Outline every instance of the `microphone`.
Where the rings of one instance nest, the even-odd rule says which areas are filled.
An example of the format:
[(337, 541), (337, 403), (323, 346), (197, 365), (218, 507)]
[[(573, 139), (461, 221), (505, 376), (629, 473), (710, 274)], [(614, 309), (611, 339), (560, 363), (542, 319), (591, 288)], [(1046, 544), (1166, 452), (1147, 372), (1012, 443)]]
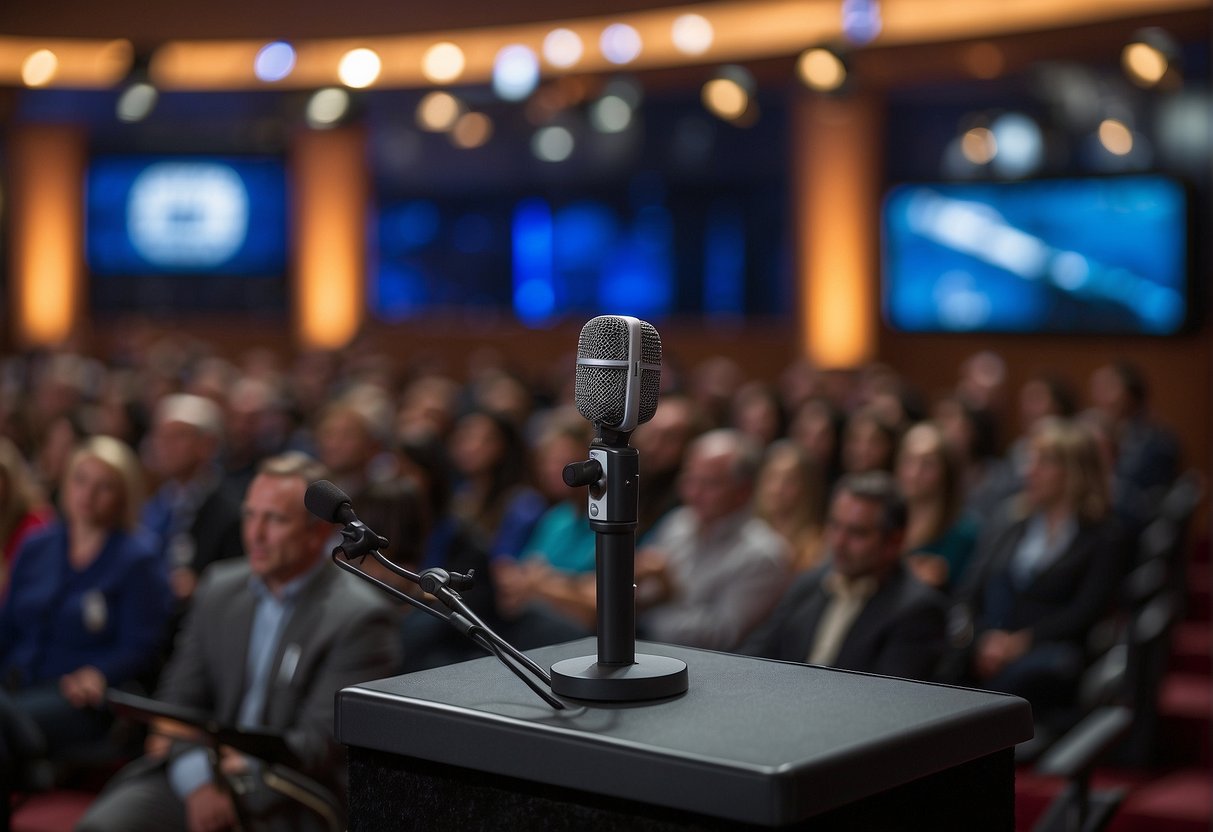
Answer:
[(575, 403), (581, 414), (597, 426), (625, 434), (653, 417), (658, 404), (662, 350), (658, 331), (650, 324), (633, 317), (605, 315), (596, 317), (587, 322), (580, 333), (576, 366)]
[(348, 560), (365, 557), (368, 553), (387, 547), (390, 542), (376, 533), (359, 520), (353, 511), (351, 499), (341, 488), (326, 480), (320, 480), (310, 484), (305, 492), (304, 503), (308, 511), (318, 518), (327, 522), (340, 524), (344, 527), (341, 533), (344, 543), (336, 549)]
[(635, 653), (635, 541), (639, 496), (639, 453), (627, 443), (630, 432), (655, 415), (660, 385), (661, 341), (653, 325), (629, 316), (597, 316), (586, 323), (580, 334), (576, 367), (575, 402), (580, 413), (595, 425), (597, 435), (590, 445), (588, 460), (570, 463), (564, 470), (564, 482), (571, 487), (588, 486), (587, 510), (590, 528), (595, 532), (596, 578), (597, 655), (559, 661), (551, 667), (552, 691), (574, 698), (607, 701), (632, 701), (672, 697), (688, 689), (687, 664), (677, 659)]
[(351, 498), (339, 487), (327, 480), (320, 480), (310, 484), (306, 490), (304, 500), (305, 506), (309, 512), (318, 518), (329, 522), (347, 525), (358, 520), (353, 511)]

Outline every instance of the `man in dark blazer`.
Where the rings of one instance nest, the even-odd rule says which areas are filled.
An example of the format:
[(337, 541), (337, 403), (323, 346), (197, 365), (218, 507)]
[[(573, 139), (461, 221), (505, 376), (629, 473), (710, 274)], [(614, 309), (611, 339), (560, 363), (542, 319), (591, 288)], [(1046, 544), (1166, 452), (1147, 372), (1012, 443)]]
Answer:
[[(334, 695), (342, 687), (398, 672), (401, 660), (395, 611), (374, 589), (325, 562), (332, 525), (313, 519), (302, 502), (307, 484), (325, 476), (324, 468), (300, 453), (268, 459), (250, 485), (244, 502), (242, 528), (246, 559), (217, 563), (204, 574), (156, 696), (160, 701), (209, 713), (219, 723), (282, 733), (302, 772), (340, 796), (344, 780), (341, 748), (334, 739)], [(152, 736), (146, 755), (120, 772), (81, 821), (80, 830), (186, 830), (202, 832), (232, 828), (238, 817), (227, 783), (217, 781), (205, 750), (189, 741)], [(256, 806), (255, 828), (306, 829), (316, 818), (300, 807), (262, 792), (243, 802), (246, 813)], [(221, 750), (222, 773), (256, 783), (256, 762), (231, 749)]]
[(827, 528), (828, 560), (823, 566), (796, 579), (770, 616), (744, 643), (740, 652), (767, 658), (827, 665), (839, 668), (917, 679), (930, 679), (945, 650), (947, 607), (944, 597), (908, 573), (900, 559), (907, 512), (892, 477), (882, 471), (844, 476), (837, 486), (831, 502)]

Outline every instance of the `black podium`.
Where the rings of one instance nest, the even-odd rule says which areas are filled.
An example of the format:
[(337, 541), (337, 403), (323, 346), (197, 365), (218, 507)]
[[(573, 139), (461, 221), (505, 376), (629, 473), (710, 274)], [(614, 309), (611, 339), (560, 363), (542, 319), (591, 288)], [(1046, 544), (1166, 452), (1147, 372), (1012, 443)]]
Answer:
[[(825, 830), (964, 829), (1013, 829), (1013, 746), (1033, 736), (1030, 706), (1018, 697), (644, 642), (644, 652), (683, 659), (691, 670), (689, 691), (659, 702), (615, 704), (569, 702), (564, 712), (549, 708), (491, 657), (358, 685), (337, 694), (337, 737), (350, 748), (350, 830), (376, 830), (673, 830), (773, 828)], [(593, 652), (592, 639), (531, 651), (540, 665)]]

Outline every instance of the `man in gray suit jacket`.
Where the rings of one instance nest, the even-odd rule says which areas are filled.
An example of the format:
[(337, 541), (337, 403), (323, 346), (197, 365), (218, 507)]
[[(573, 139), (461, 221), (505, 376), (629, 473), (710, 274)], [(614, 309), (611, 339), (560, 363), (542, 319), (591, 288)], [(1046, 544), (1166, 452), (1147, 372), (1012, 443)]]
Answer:
[[(246, 559), (216, 563), (203, 577), (157, 692), (160, 701), (209, 713), (218, 723), (281, 732), (299, 764), (298, 770), (340, 795), (344, 781), (341, 749), (334, 739), (334, 696), (341, 687), (398, 672), (401, 662), (398, 623), (392, 608), (375, 590), (324, 562), (332, 525), (313, 519), (302, 501), (308, 483), (325, 477), (323, 466), (298, 453), (268, 459), (248, 488), (241, 522)], [(147, 754), (119, 773), (80, 822), (79, 830), (181, 830), (215, 832), (235, 826), (237, 813), (230, 790), (216, 780), (205, 750), (187, 740), (152, 735)], [(257, 818), (242, 818), (259, 828), (301, 829), (315, 818), (298, 806), (261, 793), (244, 804), (256, 807)], [(254, 771), (259, 763), (227, 748), (221, 750), (221, 771), (236, 778)]]
[(800, 577), (785, 594), (769, 618), (744, 643), (740, 652), (761, 657), (802, 662), (908, 678), (930, 679), (944, 652), (947, 608), (945, 598), (906, 571), (901, 559), (906, 510), (892, 477), (882, 471), (845, 476), (836, 487), (829, 514), (826, 538), (830, 557), (825, 565)]

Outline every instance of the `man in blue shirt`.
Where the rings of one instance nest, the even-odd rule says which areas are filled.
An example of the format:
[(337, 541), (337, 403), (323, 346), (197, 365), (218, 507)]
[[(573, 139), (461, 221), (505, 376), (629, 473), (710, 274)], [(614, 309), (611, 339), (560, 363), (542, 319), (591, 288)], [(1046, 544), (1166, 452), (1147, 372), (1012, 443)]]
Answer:
[[(211, 713), (218, 723), (282, 732), (303, 773), (340, 794), (344, 781), (341, 751), (333, 736), (334, 695), (341, 687), (395, 673), (401, 664), (396, 617), (390, 606), (371, 587), (325, 563), (332, 526), (309, 516), (302, 500), (308, 483), (325, 478), (325, 468), (302, 454), (287, 454), (266, 461), (250, 486), (243, 505), (242, 528), (246, 559), (217, 563), (204, 574), (157, 694), (158, 700)], [(202, 832), (232, 828), (238, 815), (227, 785), (218, 781), (205, 749), (189, 742), (152, 736), (145, 756), (120, 772), (77, 827), (83, 830), (186, 830)], [(260, 828), (302, 829), (316, 819), (298, 805), (258, 798)], [(258, 763), (230, 749), (221, 749), (220, 769), (228, 776), (255, 771)]]

